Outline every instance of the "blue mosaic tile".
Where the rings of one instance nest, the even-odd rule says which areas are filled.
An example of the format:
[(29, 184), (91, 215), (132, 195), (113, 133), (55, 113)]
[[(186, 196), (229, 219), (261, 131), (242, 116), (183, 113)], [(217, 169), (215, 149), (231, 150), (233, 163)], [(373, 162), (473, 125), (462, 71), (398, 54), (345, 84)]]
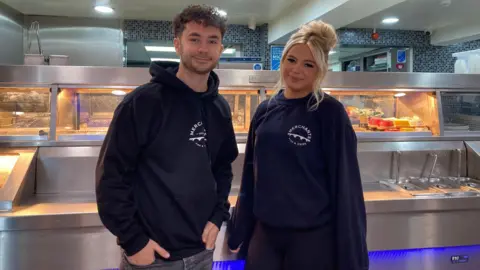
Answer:
[[(264, 60), (264, 69), (269, 69), (268, 30), (268, 24), (258, 26), (255, 31), (250, 29), (245, 25), (229, 25), (224, 40), (224, 44), (241, 45), (244, 57), (262, 57)], [(172, 26), (172, 22), (168, 21), (129, 20), (125, 20), (123, 28), (125, 39), (130, 41), (137, 40), (155, 40), (170, 41), (174, 38)]]
[(413, 43), (417, 46), (429, 46), (429, 37), (422, 31), (408, 31), (398, 30), (396, 31), (377, 29), (377, 31), (381, 37), (377, 40), (373, 40), (370, 35), (373, 33), (373, 29), (357, 29), (343, 28), (336, 31), (339, 38), (339, 43), (342, 45), (359, 45), (382, 46), (411, 46)]
[[(447, 46), (434, 46), (430, 45), (430, 37), (421, 31), (388, 30), (380, 29), (376, 29), (380, 36), (379, 40), (372, 40), (371, 36), (373, 29), (360, 29), (342, 28), (337, 31), (340, 45), (361, 46), (401, 46), (412, 47), (414, 56), (413, 61), (413, 72), (453, 73), (454, 69), (454, 64), (455, 60), (451, 55), (452, 53), (480, 48), (480, 40), (468, 42)], [(224, 40), (224, 44), (241, 45), (244, 57), (262, 57), (264, 60), (264, 69), (270, 69), (270, 46), (268, 43), (268, 24), (258, 26), (255, 31), (250, 29), (245, 25), (229, 25)], [(169, 41), (173, 40), (172, 22), (168, 21), (124, 20), (124, 38), (127, 40), (156, 40)]]
[(480, 49), (480, 40), (462, 43), (446, 46), (434, 46), (430, 44), (430, 37), (421, 31), (388, 30), (376, 29), (380, 36), (378, 40), (371, 39), (372, 29), (352, 29), (344, 28), (337, 31), (341, 45), (382, 46), (404, 46), (413, 48), (413, 72), (451, 73), (453, 73), (455, 60), (452, 56), (452, 53), (476, 49)]
[(455, 44), (447, 46), (434, 46), (430, 45), (425, 47), (414, 47), (413, 53), (414, 55), (414, 72), (425, 72), (448, 73), (454, 73), (454, 64), (456, 59), (452, 57), (452, 54), (458, 52), (471, 50), (480, 49), (480, 40), (475, 40), (477, 41), (473, 41)]

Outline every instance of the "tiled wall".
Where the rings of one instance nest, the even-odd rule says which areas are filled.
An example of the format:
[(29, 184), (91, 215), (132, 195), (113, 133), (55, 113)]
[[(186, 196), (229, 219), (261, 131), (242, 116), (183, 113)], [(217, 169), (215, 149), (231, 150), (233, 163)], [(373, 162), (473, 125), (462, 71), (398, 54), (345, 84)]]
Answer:
[(378, 40), (374, 40), (370, 37), (373, 32), (373, 29), (344, 29), (346, 28), (337, 30), (337, 34), (339, 38), (340, 44), (345, 45), (358, 45), (381, 46), (412, 46), (413, 43), (417, 46), (429, 46), (429, 37), (425, 35), (423, 31), (405, 31), (401, 30), (397, 31), (383, 30), (377, 30), (380, 37)]
[[(257, 26), (256, 30), (250, 30), (246, 25), (229, 25), (224, 40), (224, 44), (240, 44), (242, 47), (244, 57), (260, 57), (264, 58), (264, 69), (269, 69), (268, 36), (268, 25)], [(135, 20), (125, 20), (124, 25), (124, 38), (127, 40), (160, 40), (169, 41), (173, 40), (172, 22), (168, 21), (157, 21)]]
[(338, 32), (340, 44), (345, 45), (380, 46), (404, 46), (413, 47), (413, 52), (414, 56), (413, 67), (413, 72), (453, 73), (455, 60), (452, 56), (452, 53), (480, 48), (480, 40), (468, 42), (447, 46), (434, 46), (430, 45), (430, 38), (422, 31), (404, 31), (382, 30), (378, 30), (380, 37), (377, 41), (371, 39), (372, 29), (340, 29)]
[[(365, 46), (402, 46), (413, 47), (414, 58), (413, 67), (413, 72), (443, 72), (452, 73), (454, 70), (454, 64), (455, 60), (451, 55), (456, 52), (476, 49), (480, 48), (480, 41), (467, 42), (448, 46), (434, 46), (430, 45), (430, 38), (422, 31), (385, 30), (379, 29), (377, 31), (381, 37), (377, 40), (371, 40), (372, 29), (340, 29), (337, 31), (339, 38), (340, 44), (344, 45)], [(268, 24), (257, 27), (256, 31), (250, 30), (246, 25), (230, 25), (224, 39), (224, 44), (240, 44), (245, 57), (264, 57), (264, 69), (270, 69), (270, 47), (268, 44)], [(169, 41), (173, 40), (172, 22), (166, 21), (125, 20), (124, 25), (124, 38), (127, 40), (162, 40)]]
[(454, 73), (454, 64), (456, 59), (452, 57), (452, 54), (458, 52), (472, 50), (476, 49), (480, 49), (480, 40), (460, 43), (448, 46), (430, 46), (414, 48), (414, 72), (433, 72)]

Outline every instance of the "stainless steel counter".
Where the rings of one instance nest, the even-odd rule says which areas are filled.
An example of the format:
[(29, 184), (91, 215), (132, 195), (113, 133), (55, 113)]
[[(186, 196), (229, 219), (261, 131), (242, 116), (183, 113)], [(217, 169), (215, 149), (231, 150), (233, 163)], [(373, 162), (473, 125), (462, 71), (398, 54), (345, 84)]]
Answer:
[[(465, 246), (478, 244), (480, 233), (476, 228), (480, 222), (480, 197), (460, 198), (445, 198), (427, 199), (413, 198), (399, 192), (365, 192), (368, 226), (368, 246), (371, 251), (380, 250), (397, 250), (453, 246)], [(43, 195), (34, 197), (24, 205), (19, 206), (14, 212), (0, 214), (0, 234), (9, 247), (17, 247), (28, 236), (29, 241), (38, 242), (42, 239), (49, 246), (63, 241), (63, 247), (67, 249), (77, 249), (94, 258), (98, 258), (97, 250), (110, 253), (107, 262), (94, 265), (105, 267), (115, 267), (120, 259), (120, 252), (115, 243), (115, 239), (103, 226), (98, 216), (94, 197), (82, 194), (76, 196), (70, 195)], [(215, 261), (226, 261), (236, 259), (235, 255), (229, 252), (226, 243), (226, 228), (224, 224), (216, 244), (217, 248), (214, 255)], [(33, 252), (32, 247), (22, 247), (27, 253)], [(41, 254), (49, 254), (44, 250), (37, 251)], [(63, 253), (67, 258), (74, 255), (67, 253)], [(95, 248), (91, 250), (87, 249), (87, 245)], [(43, 265), (52, 265), (44, 262)]]
[[(416, 136), (404, 136), (378, 137), (373, 134), (369, 135), (366, 134), (358, 136), (358, 142), (402, 142), (406, 143), (413, 142), (433, 142), (456, 141), (480, 141), (480, 135), (476, 135), (470, 136), (466, 134), (455, 136), (426, 136), (422, 137)], [(101, 146), (103, 141), (104, 140), (84, 140), (62, 141), (34, 140), (0, 140), (0, 148), (15, 148), (38, 147), (70, 147)], [(238, 144), (245, 144), (247, 139), (247, 134), (237, 134), (236, 139)]]
[[(94, 195), (90, 194), (70, 194), (35, 195), (23, 204), (15, 208), (13, 212), (8, 212), (0, 213), (0, 231), (55, 229), (82, 227), (103, 226), (99, 219)], [(407, 213), (415, 212), (464, 211), (475, 211), (480, 210), (480, 196), (472, 197), (418, 198), (396, 191), (371, 191), (364, 193), (366, 205), (366, 210), (369, 215)], [(235, 207), (236, 195), (232, 194), (230, 200), (233, 208)]]

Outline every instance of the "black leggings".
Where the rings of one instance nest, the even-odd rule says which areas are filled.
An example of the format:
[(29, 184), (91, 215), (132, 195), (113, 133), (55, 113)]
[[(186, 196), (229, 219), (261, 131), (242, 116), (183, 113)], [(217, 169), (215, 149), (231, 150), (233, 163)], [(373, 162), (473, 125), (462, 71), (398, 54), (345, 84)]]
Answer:
[(308, 230), (298, 230), (273, 228), (266, 225), (258, 223), (255, 228), (252, 238), (249, 245), (245, 270), (334, 270), (334, 242), (333, 231), (330, 226), (326, 226), (319, 228)]

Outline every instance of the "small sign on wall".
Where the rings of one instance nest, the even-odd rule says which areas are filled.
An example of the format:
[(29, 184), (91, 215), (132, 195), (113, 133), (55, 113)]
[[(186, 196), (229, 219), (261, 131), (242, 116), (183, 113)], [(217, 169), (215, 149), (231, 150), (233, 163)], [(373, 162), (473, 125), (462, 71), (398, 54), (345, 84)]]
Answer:
[(263, 65), (260, 63), (256, 63), (254, 64), (253, 65), (253, 70), (262, 70), (263, 69)]
[(282, 56), (283, 50), (284, 50), (284, 46), (271, 46), (270, 56), (271, 62), (271, 70), (279, 70), (280, 68), (280, 64)]
[(402, 64), (406, 63), (406, 50), (398, 50), (397, 53), (397, 63), (401, 63)]

